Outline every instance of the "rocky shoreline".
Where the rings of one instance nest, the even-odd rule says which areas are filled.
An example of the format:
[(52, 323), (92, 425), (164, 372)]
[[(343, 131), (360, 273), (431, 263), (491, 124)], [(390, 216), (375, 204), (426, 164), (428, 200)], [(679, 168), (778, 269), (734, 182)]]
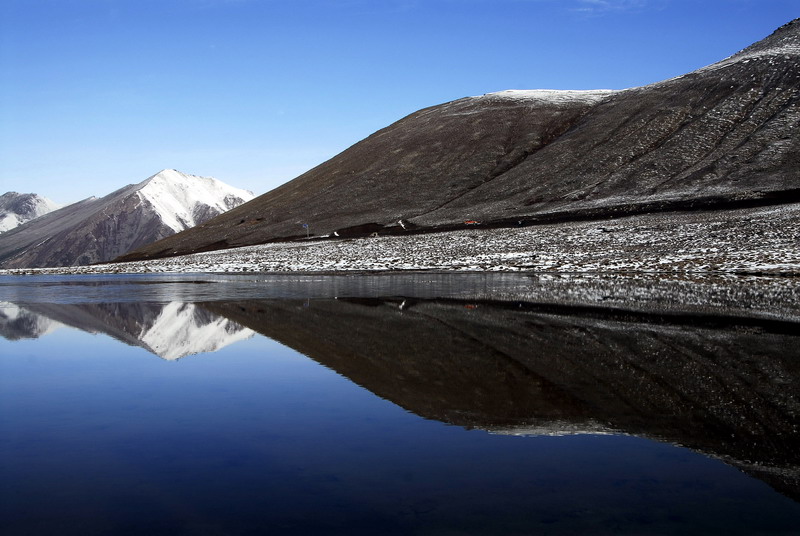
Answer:
[(709, 273), (793, 276), (800, 275), (800, 203), (777, 206), (720, 211), (650, 214), (598, 221), (572, 222), (516, 228), (482, 229), (478, 226), (460, 231), (351, 239), (328, 238), (264, 244), (154, 260), (59, 268), (4, 270), (5, 274), (190, 273), (276, 273), (289, 272), (318, 273), (406, 271), (516, 271), (558, 273), (602, 272), (607, 273)]

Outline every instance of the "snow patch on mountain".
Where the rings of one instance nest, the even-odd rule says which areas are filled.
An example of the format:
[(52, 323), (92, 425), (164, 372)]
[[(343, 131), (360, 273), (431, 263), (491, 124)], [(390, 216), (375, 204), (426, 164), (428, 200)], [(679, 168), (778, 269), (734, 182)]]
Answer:
[(251, 338), (255, 332), (223, 317), (209, 317), (201, 312), (196, 305), (189, 303), (173, 302), (166, 305), (158, 317), (151, 326), (146, 327), (138, 338), (147, 348), (160, 357), (167, 360), (176, 360), (188, 355), (213, 352), (234, 343)]
[[(493, 98), (527, 100), (560, 105), (581, 102), (587, 104), (598, 103), (615, 93), (651, 87), (681, 79), (687, 76), (720, 69), (736, 63), (747, 63), (753, 61), (772, 61), (779, 58), (790, 60), (800, 56), (800, 35), (795, 32), (782, 35), (780, 40), (770, 46), (762, 47), (759, 43), (738, 52), (722, 60), (706, 66), (692, 72), (643, 86), (619, 90), (558, 90), (546, 89), (524, 90), (508, 90), (485, 94), (474, 98)], [(787, 27), (798, 22), (793, 20)]]
[[(697, 73), (712, 71), (738, 63), (747, 63), (753, 61), (771, 61), (774, 59), (782, 58), (788, 60), (800, 56), (800, 43), (787, 43), (779, 46), (763, 49), (747, 50), (740, 52), (725, 59), (695, 71)], [(685, 75), (675, 78), (681, 78)]]
[[(762, 42), (756, 43), (722, 60), (687, 74), (698, 74), (713, 71), (740, 63), (746, 64), (756, 60), (772, 64), (777, 60), (797, 60), (800, 55), (800, 32), (790, 30), (793, 26), (795, 29), (800, 22), (799, 18), (781, 27), (770, 37), (771, 41), (767, 46)], [(685, 74), (661, 82), (669, 82), (689, 76)]]
[(7, 231), (34, 219), (60, 208), (60, 205), (48, 199), (37, 194), (20, 194), (16, 192), (8, 192), (0, 196), (0, 233)]
[(173, 169), (166, 169), (142, 182), (137, 194), (141, 200), (151, 205), (165, 224), (176, 232), (182, 231), (204, 222), (214, 216), (227, 211), (256, 197), (252, 192), (230, 186), (214, 178), (197, 176), (182, 173)]
[(512, 89), (487, 94), (474, 98), (494, 98), (524, 100), (529, 100), (553, 104), (569, 104), (577, 102), (581, 102), (589, 104), (599, 102), (617, 92), (614, 90), (600, 89), (596, 90), (558, 90), (548, 89), (516, 90)]

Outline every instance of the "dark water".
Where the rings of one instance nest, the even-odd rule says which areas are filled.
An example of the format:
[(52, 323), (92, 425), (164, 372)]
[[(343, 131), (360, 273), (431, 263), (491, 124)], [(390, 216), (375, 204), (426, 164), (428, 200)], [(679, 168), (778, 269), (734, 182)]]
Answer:
[(0, 277), (0, 534), (797, 534), (800, 526), (800, 318), (796, 282), (766, 279), (660, 280), (418, 274), (392, 277)]

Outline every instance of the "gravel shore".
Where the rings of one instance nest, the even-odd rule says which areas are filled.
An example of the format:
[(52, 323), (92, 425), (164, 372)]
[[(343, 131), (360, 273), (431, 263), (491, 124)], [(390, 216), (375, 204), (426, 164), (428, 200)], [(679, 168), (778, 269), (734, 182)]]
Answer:
[(778, 206), (724, 211), (643, 215), (602, 221), (577, 222), (516, 228), (484, 229), (478, 227), (449, 232), (351, 239), (313, 237), (309, 240), (244, 247), (156, 260), (62, 268), (6, 270), (6, 274), (49, 273), (89, 274), (93, 273), (238, 272), (326, 272), (435, 270), (440, 271), (515, 271), (572, 273), (591, 272), (641, 272), (800, 275), (800, 204)]

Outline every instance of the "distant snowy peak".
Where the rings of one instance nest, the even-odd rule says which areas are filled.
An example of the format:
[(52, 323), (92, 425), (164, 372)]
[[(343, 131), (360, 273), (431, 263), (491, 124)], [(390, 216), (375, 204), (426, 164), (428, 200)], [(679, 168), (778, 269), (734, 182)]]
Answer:
[(28, 193), (22, 194), (15, 192), (8, 192), (0, 196), (0, 233), (7, 231), (34, 219), (60, 208), (61, 206), (48, 199), (37, 194)]
[(0, 267), (39, 267), (84, 265), (111, 260), (127, 253), (198, 225), (252, 199), (254, 195), (250, 192), (230, 186), (216, 179), (189, 175), (171, 169), (162, 171), (140, 182), (122, 187), (100, 198), (90, 198), (46, 214), (10, 231), (0, 234)]
[(140, 199), (151, 205), (165, 224), (176, 232), (188, 229), (253, 199), (254, 194), (249, 191), (233, 187), (211, 177), (202, 177), (182, 173), (173, 169), (166, 169), (140, 183), (137, 193)]

